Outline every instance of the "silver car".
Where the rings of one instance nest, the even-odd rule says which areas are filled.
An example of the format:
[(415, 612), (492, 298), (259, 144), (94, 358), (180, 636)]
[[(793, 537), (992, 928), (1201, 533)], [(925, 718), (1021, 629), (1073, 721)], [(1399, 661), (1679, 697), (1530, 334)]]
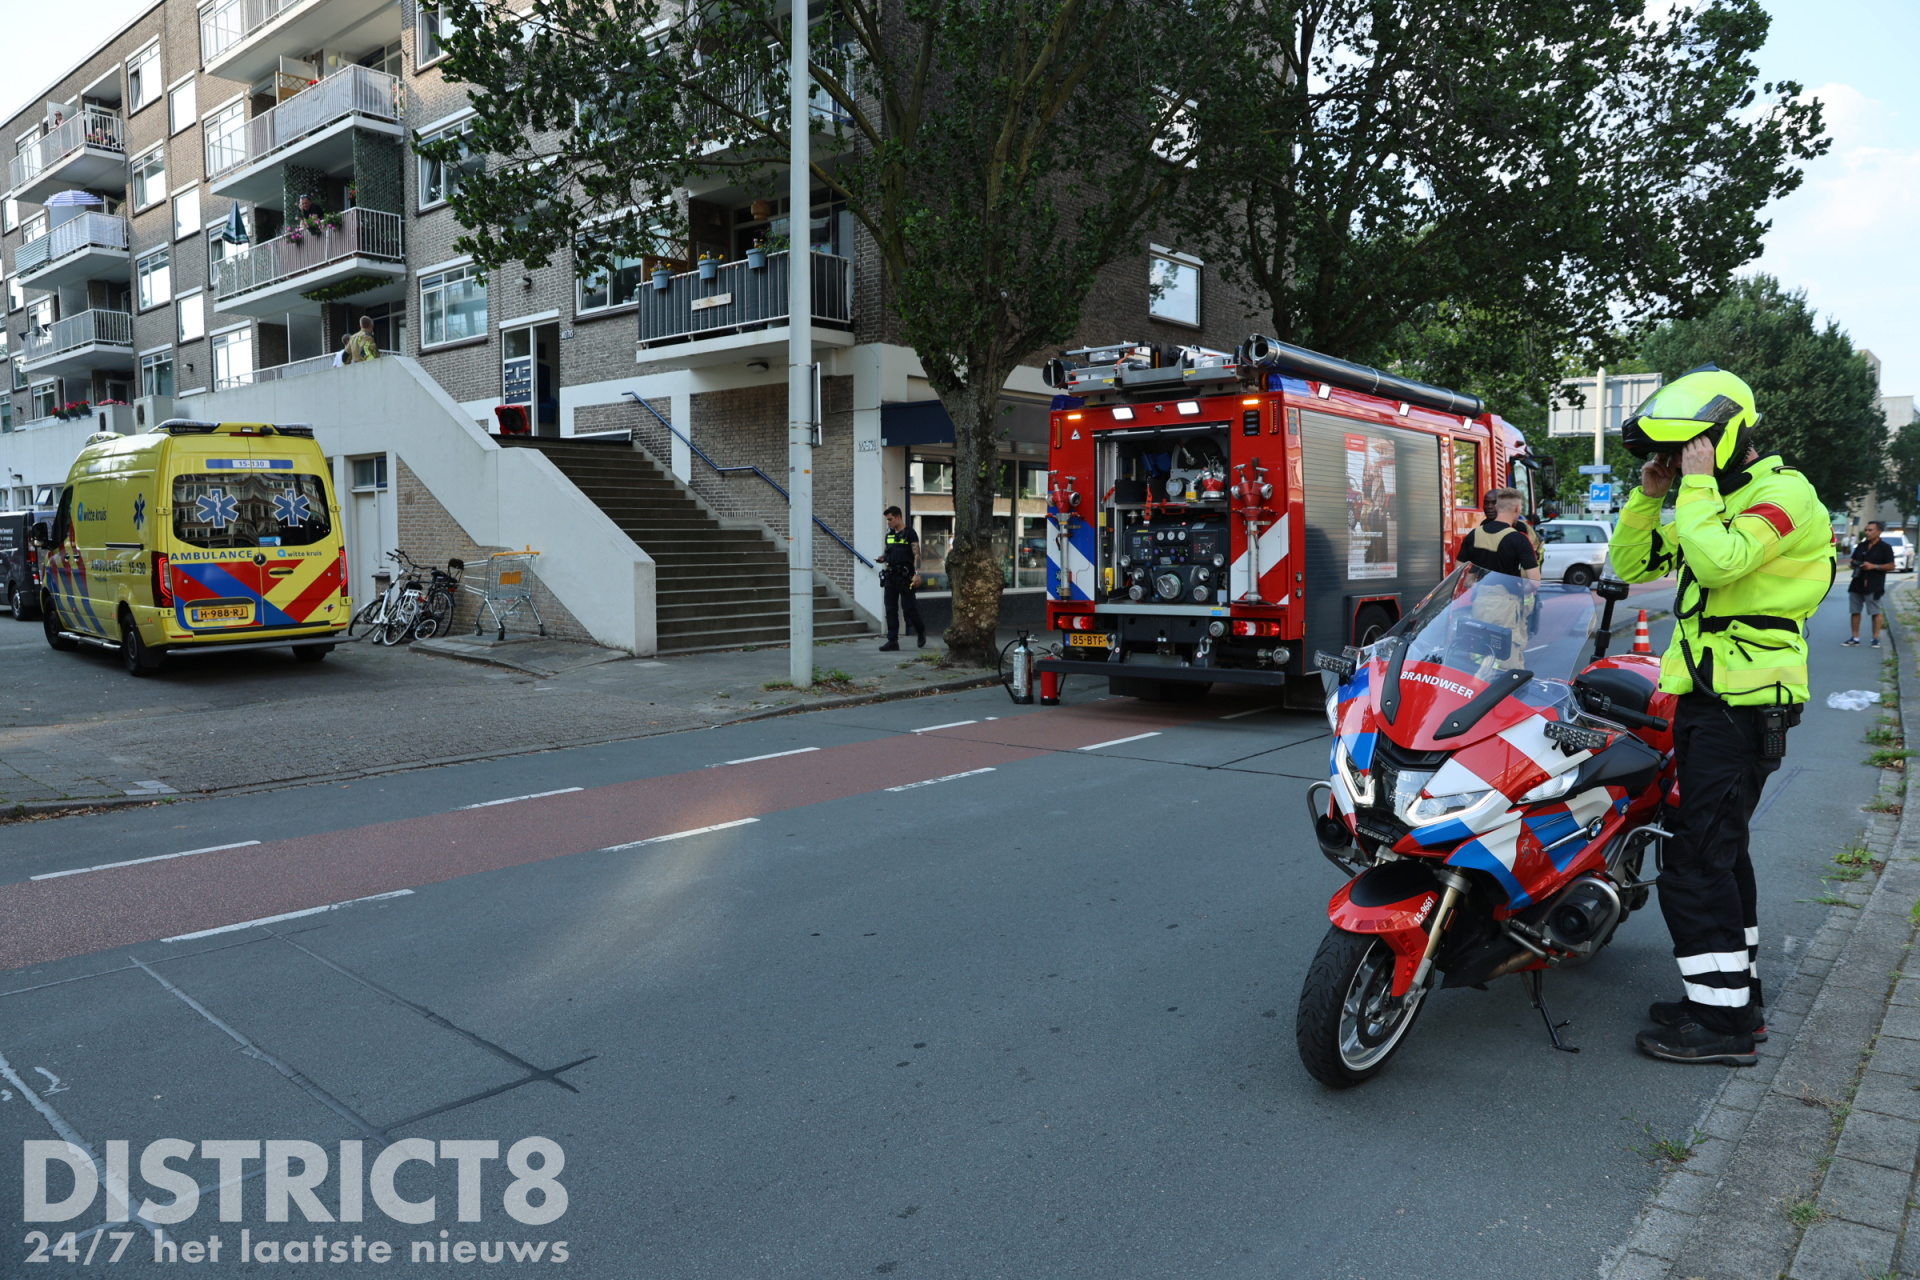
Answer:
[(1576, 587), (1589, 585), (1605, 573), (1612, 525), (1602, 520), (1561, 519), (1543, 523), (1538, 529), (1544, 546), (1543, 580), (1561, 580)]
[(1902, 531), (1889, 530), (1882, 533), (1882, 538), (1892, 549), (1895, 557), (1893, 568), (1894, 572), (1906, 572), (1914, 569), (1914, 548)]

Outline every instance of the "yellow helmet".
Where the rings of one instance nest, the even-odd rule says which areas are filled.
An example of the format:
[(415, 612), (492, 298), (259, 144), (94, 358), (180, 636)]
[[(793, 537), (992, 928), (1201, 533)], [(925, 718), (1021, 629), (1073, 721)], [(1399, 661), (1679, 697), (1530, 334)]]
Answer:
[(1702, 365), (1656, 391), (1623, 423), (1623, 445), (1633, 456), (1645, 459), (1656, 453), (1677, 454), (1686, 443), (1704, 435), (1715, 443), (1715, 471), (1727, 471), (1743, 454), (1753, 426), (1759, 420), (1752, 391), (1744, 381), (1710, 363)]

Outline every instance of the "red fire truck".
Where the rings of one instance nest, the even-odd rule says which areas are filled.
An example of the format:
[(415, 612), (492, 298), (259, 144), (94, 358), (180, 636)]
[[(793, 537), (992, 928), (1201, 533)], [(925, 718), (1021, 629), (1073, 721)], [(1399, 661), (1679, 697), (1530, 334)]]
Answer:
[(1216, 682), (1299, 687), (1301, 703), (1317, 706), (1322, 695), (1311, 655), (1372, 642), (1449, 572), (1459, 537), (1481, 519), (1485, 491), (1530, 475), (1521, 436), (1472, 397), (1256, 336), (1234, 353), (1130, 343), (1072, 351), (1047, 366), (1047, 382), (1059, 393), (1050, 420), (1048, 626), (1062, 634), (1062, 655), (1037, 662), (1043, 701), (1056, 701), (1062, 675), (1106, 676), (1113, 693), (1146, 697), (1194, 695)]

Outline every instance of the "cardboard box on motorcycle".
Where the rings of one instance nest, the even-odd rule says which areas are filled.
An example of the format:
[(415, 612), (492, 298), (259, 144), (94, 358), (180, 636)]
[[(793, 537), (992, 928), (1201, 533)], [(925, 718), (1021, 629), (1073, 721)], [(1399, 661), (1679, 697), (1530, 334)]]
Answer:
[(94, 435), (74, 462), (50, 526), (35, 527), (47, 546), (43, 618), (50, 643), (64, 649), (82, 641), (118, 647), (136, 674), (154, 668), (166, 653), (291, 645), (302, 660), (319, 660), (343, 634), (351, 615), (339, 510), (324, 457), (309, 428), (250, 423), (200, 423), (175, 420), (136, 436)]

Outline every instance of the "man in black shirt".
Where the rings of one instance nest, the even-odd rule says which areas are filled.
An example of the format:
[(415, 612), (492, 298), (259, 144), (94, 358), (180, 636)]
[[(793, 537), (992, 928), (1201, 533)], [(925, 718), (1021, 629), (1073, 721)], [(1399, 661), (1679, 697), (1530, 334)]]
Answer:
[(887, 529), (882, 570), (886, 621), (888, 637), (881, 651), (898, 651), (899, 618), (903, 612), (908, 625), (916, 632), (918, 647), (926, 647), (926, 631), (918, 610), (915, 590), (918, 584), (920, 547), (917, 534), (905, 521), (900, 508), (890, 505), (883, 511)]
[(1847, 590), (1851, 619), (1851, 636), (1843, 645), (1855, 646), (1859, 644), (1860, 617), (1863, 611), (1872, 617), (1872, 647), (1881, 648), (1882, 609), (1880, 601), (1884, 590), (1886, 570), (1894, 564), (1895, 559), (1892, 547), (1881, 538), (1881, 524), (1876, 521), (1868, 521), (1863, 540), (1852, 550), (1851, 561), (1854, 573)]
[(1523, 499), (1518, 489), (1498, 489), (1487, 495), (1495, 513), (1463, 538), (1456, 553), (1456, 559), (1485, 570), (1540, 581), (1540, 561), (1530, 538), (1518, 527)]

